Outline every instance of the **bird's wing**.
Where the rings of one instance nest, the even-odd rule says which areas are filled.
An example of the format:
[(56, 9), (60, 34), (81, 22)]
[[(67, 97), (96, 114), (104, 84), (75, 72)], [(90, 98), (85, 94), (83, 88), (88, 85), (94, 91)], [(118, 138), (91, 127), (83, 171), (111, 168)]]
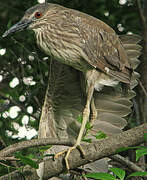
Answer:
[(82, 18), (81, 19), (77, 21), (77, 28), (78, 26), (80, 36), (83, 42), (83, 49), (82, 56), (88, 63), (94, 67), (99, 69), (108, 74), (112, 76), (114, 76), (119, 80), (126, 83), (130, 83), (131, 72), (130, 67), (127, 56), (120, 39), (119, 38), (113, 30), (107, 25), (101, 21), (96, 19), (95, 18), (95, 23), (90, 24), (89, 20), (93, 17), (88, 16), (91, 18), (84, 20), (86, 19)]

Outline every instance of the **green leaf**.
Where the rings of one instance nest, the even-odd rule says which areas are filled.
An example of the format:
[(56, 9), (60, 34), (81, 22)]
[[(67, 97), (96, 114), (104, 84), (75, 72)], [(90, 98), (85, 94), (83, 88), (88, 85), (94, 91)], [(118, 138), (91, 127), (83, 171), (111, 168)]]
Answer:
[(144, 146), (136, 146), (134, 147), (124, 147), (117, 149), (115, 153), (117, 153), (117, 154), (121, 152), (126, 151), (132, 149), (136, 149), (141, 148), (139, 149), (143, 148), (144, 150)]
[(50, 147), (51, 149), (51, 145), (46, 145), (48, 146), (40, 146), (39, 149), (40, 152), (44, 152), (48, 150)]
[(86, 130), (90, 130), (92, 128), (90, 122), (87, 122), (86, 125)]
[(54, 154), (45, 154), (44, 157), (54, 157), (56, 155)]
[(107, 137), (107, 136), (104, 132), (100, 131), (98, 131), (95, 137), (97, 138), (95, 139), (102, 139)]
[(78, 122), (82, 124), (83, 119), (82, 115), (78, 115), (78, 119), (77, 117)]
[(115, 178), (113, 175), (106, 173), (90, 173), (84, 176), (86, 176), (86, 177), (95, 179), (100, 180), (116, 180), (116, 176)]
[(136, 160), (137, 162), (139, 158), (144, 155), (147, 155), (147, 148), (142, 149), (136, 150)]
[(122, 148), (117, 149), (115, 153), (117, 153), (117, 154), (124, 151), (126, 151), (130, 148), (120, 147)]
[(0, 128), (2, 128), (3, 124), (3, 123), (4, 122), (0, 121)]
[(119, 168), (110, 168), (110, 172), (111, 171), (121, 179), (119, 180), (124, 180), (125, 176), (125, 171)]
[(12, 20), (9, 20), (7, 26), (8, 30), (12, 25)]
[(39, 168), (38, 164), (33, 160), (27, 157), (22, 155), (22, 154), (17, 152), (16, 154), (15, 152), (15, 157), (21, 160), (21, 162), (27, 165), (29, 165), (34, 168), (37, 169)]
[(93, 141), (89, 138), (84, 138), (81, 140), (89, 143), (90, 143)]
[(147, 133), (144, 133), (144, 139), (147, 143)]
[(131, 174), (130, 174), (127, 178), (134, 176), (147, 176), (147, 172), (135, 172)]

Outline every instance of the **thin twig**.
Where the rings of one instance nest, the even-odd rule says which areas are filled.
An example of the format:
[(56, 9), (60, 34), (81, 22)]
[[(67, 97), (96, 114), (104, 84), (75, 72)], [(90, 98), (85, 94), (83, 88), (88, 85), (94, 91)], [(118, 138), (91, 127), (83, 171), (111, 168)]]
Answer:
[(9, 168), (10, 166), (1, 162), (0, 163), (1, 165), (6, 167)]
[(146, 97), (147, 97), (147, 92), (141, 81), (139, 79), (139, 84), (143, 91)]
[(20, 160), (16, 158), (12, 156), (13, 157), (0, 157), (0, 161), (15, 161)]
[(146, 20), (144, 15), (143, 12), (141, 5), (141, 0), (137, 0), (137, 2), (139, 13), (143, 23), (143, 26), (146, 22)]
[(122, 164), (123, 164), (133, 171), (135, 172), (136, 171), (144, 172), (145, 171), (134, 163), (127, 159), (119, 155), (114, 155), (110, 157), (112, 159), (116, 161), (121, 163)]

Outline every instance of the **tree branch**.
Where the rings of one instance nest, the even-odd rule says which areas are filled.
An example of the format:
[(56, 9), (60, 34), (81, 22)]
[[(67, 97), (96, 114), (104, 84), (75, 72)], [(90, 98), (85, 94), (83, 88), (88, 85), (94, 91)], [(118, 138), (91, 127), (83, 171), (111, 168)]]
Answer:
[(141, 2), (140, 0), (137, 0), (138, 9), (140, 14), (141, 19), (144, 25), (146, 22), (146, 21), (145, 17), (143, 13)]
[(17, 151), (21, 151), (20, 150), (32, 147), (42, 146), (51, 145), (60, 145), (71, 146), (75, 143), (74, 142), (70, 142), (72, 141), (66, 139), (48, 138), (42, 138), (38, 139), (25, 141), (18, 143), (16, 143), (7, 147), (0, 151), (0, 158), (7, 157), (5, 156), (9, 156), (13, 153)]
[[(103, 140), (92, 143), (87, 145), (83, 145), (86, 155), (84, 159), (80, 156), (80, 152), (77, 149), (73, 151), (70, 155), (69, 160), (69, 164), (71, 168), (72, 169), (96, 160), (103, 159), (101, 158), (107, 157), (116, 153), (116, 150), (122, 147), (125, 147), (132, 146), (140, 144), (144, 142), (144, 133), (147, 132), (147, 123), (129, 130), (121, 133), (117, 135), (103, 139)], [(65, 155), (61, 155), (58, 159), (54, 160), (52, 158), (45, 161), (44, 162), (44, 180), (57, 175), (60, 174), (66, 170), (65, 168), (65, 164), (63, 164), (64, 156)], [(29, 179), (34, 180), (40, 179), (37, 176), (36, 170), (26, 166), (23, 171), (24, 175)], [(9, 174), (9, 176), (11, 175), (12, 180), (16, 179), (20, 180), (24, 178), (22, 176), (18, 171), (12, 172), (14, 173)], [(0, 180), (4, 180), (8, 179), (8, 175), (7, 175), (0, 177)], [(36, 145), (37, 147), (37, 143), (36, 141)]]

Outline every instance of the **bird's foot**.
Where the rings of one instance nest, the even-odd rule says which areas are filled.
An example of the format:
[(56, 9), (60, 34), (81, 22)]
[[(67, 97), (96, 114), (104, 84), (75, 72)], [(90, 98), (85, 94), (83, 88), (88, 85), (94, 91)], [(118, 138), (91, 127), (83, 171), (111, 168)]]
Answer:
[(69, 170), (70, 168), (68, 158), (69, 160), (69, 156), (71, 152), (75, 149), (78, 149), (80, 152), (83, 158), (85, 157), (85, 152), (81, 146), (82, 145), (73, 145), (75, 146), (71, 147), (67, 150), (62, 151), (56, 154), (54, 158), (56, 159), (57, 158), (63, 154), (66, 153), (65, 157), (65, 161), (66, 169)]
[(67, 152), (67, 150), (66, 150), (64, 150), (60, 152), (56, 154), (55, 153), (54, 159), (60, 158), (58, 157)]
[(80, 152), (83, 158), (85, 157), (85, 152), (81, 146), (80, 145), (76, 145), (74, 146), (69, 148), (67, 151), (65, 158), (65, 162), (67, 170), (71, 169), (70, 168), (68, 160), (70, 154), (73, 150), (77, 148)]

